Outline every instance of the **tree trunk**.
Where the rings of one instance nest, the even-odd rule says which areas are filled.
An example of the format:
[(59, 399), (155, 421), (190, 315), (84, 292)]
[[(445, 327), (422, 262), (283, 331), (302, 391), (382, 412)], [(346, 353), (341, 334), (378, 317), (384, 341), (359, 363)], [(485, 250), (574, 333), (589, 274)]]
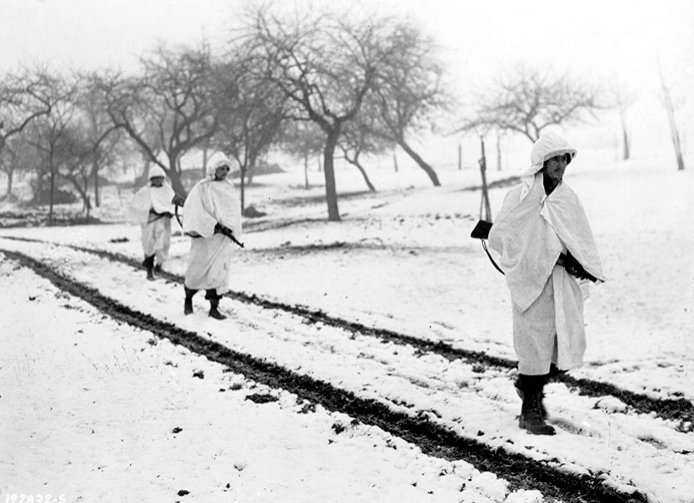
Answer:
[(398, 165), (396, 153), (397, 152), (393, 151), (393, 157), (394, 171), (397, 173), (399, 169), (398, 170)]
[(53, 226), (53, 216), (54, 194), (54, 189), (55, 185), (54, 180), (55, 179), (54, 172), (54, 168), (51, 160), (50, 184), (49, 207), (49, 216), (48, 220), (49, 226)]
[(98, 207), (100, 206), (99, 187), (98, 167), (98, 163), (94, 163), (93, 165), (94, 183), (94, 190), (95, 206)]
[(338, 126), (328, 133), (323, 153), (324, 161), (323, 169), (326, 183), (326, 200), (328, 211), (328, 221), (341, 221), (339, 212), (334, 171), (334, 153), (340, 133), (340, 127)]
[(440, 182), (436, 173), (430, 165), (429, 165), (415, 152), (409, 146), (404, 140), (399, 140), (398, 144), (427, 174), (431, 180), (434, 186), (441, 186)]
[(623, 160), (628, 160), (630, 157), (630, 142), (627, 131), (623, 129)]
[(207, 148), (203, 148), (203, 158), (202, 163), (201, 174), (202, 178), (206, 178), (207, 173), (208, 149)]
[(361, 173), (366, 184), (370, 192), (376, 193), (376, 189), (370, 180), (365, 170), (359, 161), (356, 155), (354, 159), (350, 159), (346, 154), (345, 159), (351, 164), (355, 166)]
[(181, 179), (180, 160), (178, 154), (171, 154), (168, 159), (170, 168), (166, 171), (168, 176), (171, 181), (172, 188), (177, 195), (185, 196), (187, 193), (184, 188)]
[(305, 190), (309, 190), (310, 186), (309, 184), (308, 171), (308, 152), (304, 152), (304, 166), (305, 186)]
[(665, 105), (668, 107), (668, 112), (670, 121), (671, 135), (673, 146), (675, 151), (678, 168), (678, 170), (684, 170), (685, 168), (683, 160), (682, 152), (679, 134), (675, 120), (674, 115), (674, 111), (671, 103), (670, 102)]
[(148, 159), (144, 159), (144, 166), (142, 172), (136, 176), (136, 185), (145, 185), (148, 181), (148, 177), (149, 169), (152, 163), (152, 161)]
[(89, 218), (89, 212), (91, 205), (88, 194), (89, 186), (88, 187), (89, 181), (89, 177), (86, 173), (83, 177), (83, 192), (86, 197), (86, 201), (83, 195), (83, 211), (87, 210), (86, 211), (87, 215), (87, 221)]
[(459, 143), (458, 146), (458, 170), (462, 170), (462, 147)]
[(170, 170), (168, 174), (171, 181), (172, 188), (177, 195), (183, 196), (187, 195), (187, 193), (181, 182), (179, 174), (175, 172)]
[(241, 214), (244, 215), (245, 205), (245, 179), (247, 170), (245, 166), (240, 166), (240, 194), (241, 210)]
[(623, 151), (623, 160), (628, 160), (630, 157), (630, 141), (628, 135), (624, 113), (624, 111), (620, 111), (620, 118), (622, 131)]
[(73, 176), (62, 176), (65, 180), (69, 181), (78, 193), (83, 203), (83, 211), (86, 211), (88, 216), (91, 205), (88, 193), (87, 192), (87, 177), (84, 177), (84, 186), (80, 181), (80, 180)]
[(7, 184), (6, 197), (8, 197), (12, 195), (13, 185), (13, 173), (14, 169), (10, 168), (7, 172)]
[(671, 137), (677, 160), (678, 170), (684, 170), (685, 168), (683, 160), (679, 134), (675, 120), (674, 109), (668, 88), (665, 83), (664, 77), (659, 62), (659, 71), (663, 95), (664, 99), (664, 103), (667, 113), (670, 127)]

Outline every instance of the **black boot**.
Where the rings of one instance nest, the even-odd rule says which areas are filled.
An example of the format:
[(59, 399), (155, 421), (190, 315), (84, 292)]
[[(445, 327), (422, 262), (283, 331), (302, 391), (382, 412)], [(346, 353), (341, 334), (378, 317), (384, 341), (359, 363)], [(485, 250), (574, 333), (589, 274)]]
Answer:
[(218, 309), (219, 301), (221, 297), (217, 294), (215, 289), (211, 289), (206, 291), (205, 297), (209, 300), (210, 304), (209, 316), (216, 319), (221, 320), (226, 319), (226, 316), (220, 313)]
[[(542, 390), (540, 396), (540, 411), (543, 419), (547, 419), (548, 413), (544, 403), (545, 394), (544, 396), (544, 390)], [(514, 387), (518, 396), (523, 400), (524, 396), (524, 392), (522, 388), (521, 382), (521, 378), (519, 376), (514, 383)], [(548, 374), (545, 378), (545, 383), (550, 379)]]
[(185, 295), (184, 308), (184, 315), (188, 315), (193, 313), (193, 308), (192, 301), (193, 297), (197, 290), (190, 289), (184, 286)]
[(147, 271), (147, 279), (149, 280), (153, 280), (154, 278), (153, 271), (155, 255), (145, 257), (143, 264)]
[[(545, 384), (558, 376), (562, 375), (568, 372), (568, 370), (562, 370), (557, 367), (553, 362), (550, 366), (549, 373), (545, 377)], [(544, 400), (545, 396), (543, 390), (540, 395), (540, 406), (541, 412), (543, 419), (547, 419), (548, 415), (547, 409), (544, 404)], [(519, 397), (523, 400), (523, 391), (521, 387), (521, 381), (519, 376), (514, 383), (514, 386)]]
[(534, 376), (524, 375), (520, 374), (520, 387), (523, 393), (523, 401), (519, 423), (519, 427), (528, 431), (529, 433), (537, 435), (553, 435), (556, 433), (554, 428), (546, 423), (542, 415), (541, 408), (541, 398), (546, 379), (546, 375)]

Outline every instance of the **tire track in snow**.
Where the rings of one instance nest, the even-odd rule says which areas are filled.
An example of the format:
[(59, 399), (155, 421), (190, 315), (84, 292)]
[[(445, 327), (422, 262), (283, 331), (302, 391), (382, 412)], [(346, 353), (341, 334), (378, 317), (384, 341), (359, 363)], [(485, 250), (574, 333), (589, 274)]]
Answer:
[(321, 405), (330, 411), (344, 413), (367, 425), (376, 426), (417, 446), (426, 454), (450, 460), (464, 459), (481, 471), (489, 471), (508, 481), (510, 489), (537, 489), (546, 497), (557, 498), (570, 503), (614, 502), (631, 503), (646, 502), (647, 498), (640, 492), (627, 493), (605, 486), (599, 477), (568, 473), (522, 455), (491, 447), (476, 440), (462, 437), (424, 417), (413, 417), (391, 410), (385, 405), (374, 400), (361, 398), (352, 393), (333, 386), (326, 382), (293, 372), (276, 364), (238, 352), (170, 323), (130, 308), (90, 287), (63, 275), (53, 268), (23, 253), (0, 249), (4, 255), (53, 283), (57, 288), (83, 300), (113, 319), (150, 332), (159, 337), (170, 341), (261, 384), (286, 390), (309, 402)]
[[(267, 309), (278, 310), (304, 318), (307, 322), (313, 324), (318, 323), (342, 329), (353, 334), (372, 337), (400, 345), (409, 345), (424, 353), (433, 353), (452, 361), (460, 359), (472, 365), (478, 365), (506, 370), (515, 370), (517, 365), (515, 361), (481, 352), (456, 348), (444, 342), (427, 340), (386, 329), (371, 327), (303, 306), (289, 304), (264, 298), (255, 294), (231, 290), (226, 296), (240, 302), (251, 304)], [(611, 383), (583, 378), (577, 378), (567, 374), (561, 374), (552, 380), (562, 382), (582, 395), (597, 398), (612, 395), (638, 413), (645, 414), (653, 414), (663, 419), (677, 422), (677, 431), (688, 433), (694, 430), (694, 404), (685, 398), (658, 398), (620, 388)], [(138, 269), (142, 267), (139, 261), (121, 254), (99, 249), (28, 238), (1, 236), (5, 239), (62, 246), (128, 265)], [(183, 284), (183, 277), (172, 273), (163, 271), (158, 274), (167, 280)]]

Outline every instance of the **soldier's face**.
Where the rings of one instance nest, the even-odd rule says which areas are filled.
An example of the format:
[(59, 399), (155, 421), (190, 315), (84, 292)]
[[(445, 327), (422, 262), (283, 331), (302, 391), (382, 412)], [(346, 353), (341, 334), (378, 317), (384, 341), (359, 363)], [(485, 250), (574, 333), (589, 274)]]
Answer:
[(556, 183), (560, 182), (562, 179), (568, 163), (566, 155), (561, 155), (550, 158), (548, 161), (547, 159), (544, 169), (545, 177), (551, 180)]
[(158, 176), (150, 178), (151, 186), (157, 187), (161, 187), (162, 186), (164, 181), (164, 177)]
[(215, 180), (224, 180), (227, 176), (229, 172), (229, 167), (225, 165), (217, 168), (216, 167), (215, 174)]

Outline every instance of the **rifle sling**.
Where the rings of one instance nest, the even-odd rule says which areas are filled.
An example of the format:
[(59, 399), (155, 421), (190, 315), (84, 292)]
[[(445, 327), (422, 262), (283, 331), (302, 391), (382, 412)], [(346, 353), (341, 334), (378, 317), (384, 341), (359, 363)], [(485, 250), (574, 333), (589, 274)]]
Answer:
[(499, 271), (502, 275), (506, 275), (503, 271), (497, 264), (493, 258), (488, 250), (486, 243), (486, 241), (487, 240), (481, 239), (482, 246), (488, 257), (491, 262), (498, 272)]

